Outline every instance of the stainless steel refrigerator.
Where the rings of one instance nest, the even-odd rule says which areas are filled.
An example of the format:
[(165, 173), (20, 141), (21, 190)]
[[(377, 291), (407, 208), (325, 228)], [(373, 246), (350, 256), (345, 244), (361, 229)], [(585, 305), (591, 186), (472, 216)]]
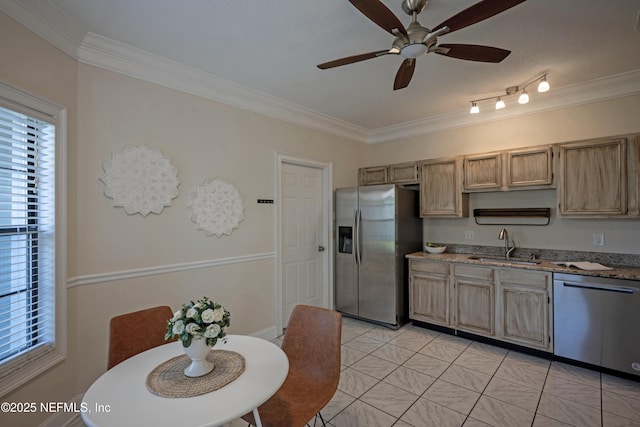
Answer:
[(418, 208), (419, 198), (418, 191), (391, 185), (376, 185), (350, 188), (336, 189), (335, 196), (336, 251), (335, 256), (335, 297), (336, 309), (345, 315), (375, 322), (396, 329), (407, 321), (408, 313), (407, 254), (421, 250), (422, 244), (422, 223)]

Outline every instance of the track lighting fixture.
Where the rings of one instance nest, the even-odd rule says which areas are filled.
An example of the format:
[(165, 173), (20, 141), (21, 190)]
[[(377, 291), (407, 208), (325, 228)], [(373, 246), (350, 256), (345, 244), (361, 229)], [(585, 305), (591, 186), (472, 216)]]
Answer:
[(538, 92), (544, 92), (548, 91), (550, 87), (547, 78), (546, 72), (544, 75), (533, 79), (521, 86), (511, 86), (506, 88), (504, 95), (493, 96), (474, 100), (471, 101), (471, 105), (470, 114), (478, 114), (480, 110), (478, 103), (482, 101), (492, 100), (496, 100), (495, 107), (496, 110), (502, 109), (506, 107), (506, 102), (501, 98), (519, 94), (518, 104), (527, 104), (530, 100), (527, 88), (533, 84), (538, 82)]

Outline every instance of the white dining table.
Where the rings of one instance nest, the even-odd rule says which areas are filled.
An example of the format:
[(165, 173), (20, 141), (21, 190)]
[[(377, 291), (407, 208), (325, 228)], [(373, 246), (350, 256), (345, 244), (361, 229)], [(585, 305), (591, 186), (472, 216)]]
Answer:
[(260, 423), (257, 408), (274, 394), (285, 381), (289, 367), (288, 357), (278, 346), (266, 340), (250, 336), (228, 335), (226, 344), (220, 340), (212, 349), (235, 351), (245, 358), (245, 368), (238, 378), (217, 390), (197, 396), (184, 398), (168, 398), (157, 396), (147, 389), (145, 382), (148, 374), (161, 363), (184, 353), (181, 342), (174, 342), (151, 349), (130, 358), (108, 370), (93, 383), (83, 397), (81, 417), (89, 427), (158, 426), (202, 427), (222, 426), (252, 411), (260, 427)]

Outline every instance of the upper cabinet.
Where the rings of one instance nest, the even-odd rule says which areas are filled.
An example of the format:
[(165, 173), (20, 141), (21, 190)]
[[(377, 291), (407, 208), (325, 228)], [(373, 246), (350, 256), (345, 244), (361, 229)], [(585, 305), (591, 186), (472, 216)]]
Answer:
[(462, 193), (461, 181), (462, 179), (462, 158), (458, 157), (453, 158), (426, 160), (420, 163), (420, 217), (459, 217), (468, 216), (468, 199), (467, 195)]
[(417, 162), (406, 162), (408, 163), (403, 163), (385, 166), (368, 167), (359, 169), (359, 185), (366, 186), (366, 185), (387, 184), (417, 184), (419, 181), (418, 170), (418, 166)]
[(415, 184), (419, 182), (418, 166), (418, 162), (411, 162), (409, 163), (404, 163), (392, 165), (388, 166), (388, 177), (389, 183), (410, 184)]
[(502, 186), (502, 157), (501, 153), (488, 153), (488, 154), (465, 156), (463, 168), (464, 172), (464, 189), (469, 190), (498, 191)]
[(379, 167), (371, 167), (363, 168), (359, 169), (359, 185), (366, 186), (366, 185), (387, 184), (387, 166), (381, 166)]
[(617, 138), (569, 143), (559, 145), (559, 185), (557, 195), (559, 213), (564, 216), (620, 216), (627, 214), (627, 192), (630, 184), (627, 179), (627, 143), (625, 138)]
[(556, 189), (558, 216), (568, 218), (638, 218), (640, 214), (640, 134), (583, 141), (536, 146), (502, 151), (363, 168), (359, 170), (359, 185), (369, 185), (391, 183), (420, 185), (420, 217), (468, 217), (468, 193), (523, 190)]
[(554, 186), (553, 149), (550, 145), (536, 147), (475, 155), (464, 156), (464, 190), (468, 192), (491, 191), (500, 191), (523, 190), (549, 188)]
[(510, 150), (505, 153), (506, 161), (506, 177), (505, 184), (510, 189), (527, 189), (552, 187), (554, 185), (553, 150), (551, 145), (515, 150)]

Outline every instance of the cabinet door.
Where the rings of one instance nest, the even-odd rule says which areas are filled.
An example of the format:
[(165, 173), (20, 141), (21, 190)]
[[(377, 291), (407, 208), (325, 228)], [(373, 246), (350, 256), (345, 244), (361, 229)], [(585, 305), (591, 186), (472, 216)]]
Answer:
[(368, 185), (385, 184), (387, 183), (387, 166), (381, 166), (379, 167), (373, 167), (363, 168), (359, 169), (359, 184), (364, 186)]
[(411, 273), (409, 282), (410, 286), (410, 318), (417, 320), (446, 326), (450, 326), (449, 300), (450, 302), (449, 281), (449, 277), (443, 276), (430, 275), (426, 273)]
[(501, 287), (502, 296), (502, 339), (530, 347), (535, 347), (545, 350), (549, 349), (550, 344), (548, 330), (548, 291), (540, 289), (534, 289), (518, 285), (506, 284)]
[(494, 335), (494, 308), (495, 304), (494, 293), (494, 283), (475, 281), (468, 279), (455, 279), (455, 323), (456, 329), (464, 330), (469, 332), (492, 336)]
[(507, 151), (507, 172), (506, 184), (509, 189), (514, 189), (526, 187), (552, 187), (554, 182), (552, 146), (542, 146), (533, 148), (518, 150)]
[(499, 296), (498, 317), (500, 324), (500, 330), (499, 339), (521, 345), (546, 351), (552, 351), (551, 335), (552, 331), (551, 294), (551, 273), (511, 269), (504, 269), (499, 272)]
[(442, 217), (462, 217), (468, 215), (467, 195), (462, 195), (461, 180), (461, 166), (462, 162), (460, 157), (425, 161), (420, 164), (420, 209), (421, 217), (427, 217), (431, 216)]
[(560, 167), (558, 195), (559, 213), (566, 216), (606, 216), (625, 215), (627, 208), (626, 139), (614, 139), (564, 144), (560, 145)]
[(418, 171), (418, 166), (416, 162), (412, 162), (410, 163), (405, 163), (392, 165), (388, 166), (388, 183), (400, 183), (411, 184), (419, 182)]
[(495, 295), (494, 272), (493, 268), (473, 266), (462, 264), (454, 264), (454, 317), (453, 322), (456, 328), (473, 333), (490, 336), (495, 335)]
[(464, 190), (475, 190), (494, 191), (499, 190), (502, 185), (502, 165), (500, 153), (489, 153), (481, 155), (464, 156)]

